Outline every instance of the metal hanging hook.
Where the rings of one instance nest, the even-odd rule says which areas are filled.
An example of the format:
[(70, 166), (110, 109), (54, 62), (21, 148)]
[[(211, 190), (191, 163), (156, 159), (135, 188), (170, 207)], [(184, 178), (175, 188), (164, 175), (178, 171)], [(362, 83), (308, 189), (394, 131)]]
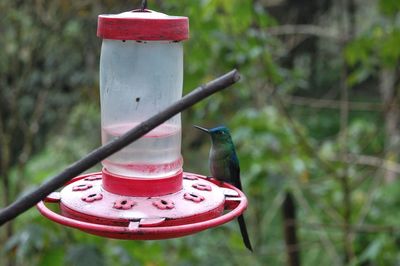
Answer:
[(141, 8), (141, 11), (145, 11), (143, 10), (147, 9), (147, 0), (142, 0), (141, 6), (140, 10)]

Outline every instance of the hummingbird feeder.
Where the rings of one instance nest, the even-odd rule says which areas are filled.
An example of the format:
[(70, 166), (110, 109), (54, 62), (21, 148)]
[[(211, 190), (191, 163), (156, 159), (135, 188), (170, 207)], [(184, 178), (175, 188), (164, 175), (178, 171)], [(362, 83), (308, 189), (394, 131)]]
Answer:
[[(54, 192), (37, 205), (40, 212), (48, 218), (61, 224), (79, 229), (92, 234), (119, 239), (163, 239), (184, 236), (226, 223), (243, 213), (247, 206), (246, 196), (238, 189), (231, 185), (198, 174), (183, 172), (183, 159), (181, 155), (181, 116), (176, 115), (131, 144), (102, 161), (103, 168), (102, 172), (87, 174), (75, 177), (58, 192)], [(182, 97), (183, 72), (183, 41), (188, 39), (189, 34), (188, 17), (170, 16), (147, 9), (139, 9), (113, 15), (99, 15), (97, 35), (103, 39), (100, 62), (100, 88), (102, 144), (108, 143)], [(48, 208), (54, 203), (60, 208)]]

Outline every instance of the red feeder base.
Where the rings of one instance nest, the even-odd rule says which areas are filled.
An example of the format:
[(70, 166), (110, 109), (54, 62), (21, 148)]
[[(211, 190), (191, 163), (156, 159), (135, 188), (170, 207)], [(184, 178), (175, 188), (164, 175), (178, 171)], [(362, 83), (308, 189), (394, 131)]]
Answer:
[[(174, 193), (158, 196), (154, 193), (150, 193), (150, 196), (137, 195), (133, 190), (123, 195), (116, 194), (113, 189), (106, 190), (103, 178), (110, 178), (106, 172), (95, 173), (76, 177), (59, 192), (52, 193), (45, 199), (46, 203), (58, 204), (61, 212), (57, 213), (49, 209), (43, 201), (36, 206), (42, 214), (55, 222), (93, 234), (110, 238), (147, 240), (156, 239), (164, 239), (184, 236), (226, 223), (243, 213), (247, 206), (247, 198), (241, 191), (229, 184), (220, 182), (197, 174), (183, 173), (182, 187), (177, 186), (178, 190)], [(176, 178), (182, 178), (182, 174), (171, 178), (171, 181), (177, 183)], [(153, 183), (157, 185), (157, 181), (147, 180), (150, 187)], [(131, 188), (135, 188), (135, 183), (130, 183)], [(158, 182), (165, 182), (160, 178)], [(139, 186), (143, 183), (139, 182)]]

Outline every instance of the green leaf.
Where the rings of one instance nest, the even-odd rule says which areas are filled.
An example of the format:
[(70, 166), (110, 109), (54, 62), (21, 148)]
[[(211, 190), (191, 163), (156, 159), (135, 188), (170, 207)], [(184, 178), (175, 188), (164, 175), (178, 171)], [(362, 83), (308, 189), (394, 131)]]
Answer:
[(375, 260), (378, 256), (384, 246), (384, 239), (381, 237), (376, 239), (371, 243), (369, 244), (366, 250), (362, 253), (360, 257), (360, 261), (373, 260)]
[(393, 16), (400, 11), (400, 1), (396, 0), (379, 0), (379, 7), (382, 13), (389, 16)]
[(63, 260), (65, 254), (65, 250), (64, 247), (54, 248), (50, 247), (49, 249), (42, 253), (38, 264), (41, 266), (50, 266), (61, 265), (61, 263)]
[(386, 66), (395, 67), (398, 62), (400, 58), (400, 48), (399, 50), (400, 42), (400, 30), (398, 29), (394, 29), (388, 33), (382, 41), (381, 48), (380, 46), (379, 52), (383, 62)]
[(79, 244), (77, 245), (73, 245), (68, 248), (67, 253), (65, 259), (66, 264), (74, 266), (86, 266), (90, 265), (103, 266), (105, 265), (104, 262), (103, 254), (101, 252), (98, 248), (99, 247), (89, 244)]

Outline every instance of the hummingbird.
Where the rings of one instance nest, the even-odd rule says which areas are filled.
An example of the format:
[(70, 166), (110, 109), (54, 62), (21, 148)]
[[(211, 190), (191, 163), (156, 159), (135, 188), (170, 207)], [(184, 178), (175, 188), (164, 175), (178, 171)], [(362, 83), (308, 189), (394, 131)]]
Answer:
[[(194, 127), (207, 133), (210, 135), (212, 143), (209, 155), (209, 166), (212, 177), (221, 182), (226, 182), (231, 184), (240, 190), (242, 190), (242, 185), (240, 179), (240, 172), (239, 161), (236, 153), (235, 146), (233, 142), (228, 128), (224, 126), (220, 126), (209, 129), (194, 125)], [(247, 230), (246, 224), (243, 215), (239, 215), (238, 221), (244, 245), (251, 251), (253, 251)]]

